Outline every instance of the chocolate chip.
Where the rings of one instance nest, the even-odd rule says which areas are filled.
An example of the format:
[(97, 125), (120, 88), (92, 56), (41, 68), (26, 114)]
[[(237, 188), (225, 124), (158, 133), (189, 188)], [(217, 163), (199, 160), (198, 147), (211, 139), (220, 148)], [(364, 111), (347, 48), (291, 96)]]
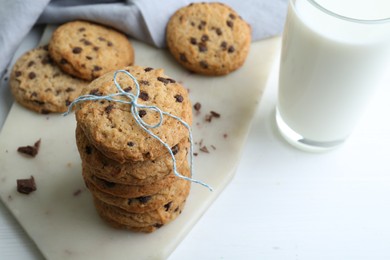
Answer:
[(98, 51), (99, 49), (100, 48), (96, 46), (94, 47), (93, 48), (94, 51)]
[(208, 67), (208, 63), (205, 61), (203, 60), (199, 62), (200, 66), (204, 69), (207, 69)]
[(174, 212), (176, 212), (180, 209), (179, 208), (180, 207), (175, 208)]
[(230, 15), (229, 13), (229, 17), (234, 20), (235, 18), (236, 20), (236, 16), (235, 15), (231, 13)]
[(111, 47), (112, 45), (113, 47), (113, 43), (110, 41), (108, 41), (107, 44), (107, 46)]
[(69, 62), (65, 59), (63, 57), (60, 61), (60, 64), (66, 64)]
[(156, 79), (164, 83), (165, 84), (167, 84), (171, 82), (167, 79), (162, 77), (159, 77)]
[(30, 72), (28, 75), (29, 79), (34, 79), (36, 76), (37, 75), (33, 72)]
[(174, 156), (175, 155), (178, 153), (179, 149), (178, 145), (176, 145), (172, 147), (171, 150)]
[(34, 146), (29, 146), (31, 145), (19, 147), (17, 150), (17, 151), (21, 153), (29, 156), (34, 157), (38, 154), (39, 149), (41, 140), (40, 139), (34, 143)]
[(92, 154), (93, 148), (92, 147), (87, 145), (85, 148), (85, 152), (89, 155)]
[(194, 104), (194, 108), (197, 112), (198, 111), (201, 109), (201, 104), (198, 102)]
[(168, 202), (168, 203), (164, 205), (165, 211), (168, 211), (170, 208), (172, 204), (172, 201)]
[(204, 28), (207, 23), (206, 22), (202, 20), (198, 26), (199, 31), (200, 30), (204, 29)]
[(229, 46), (228, 51), (228, 53), (233, 53), (235, 50), (234, 46)]
[(36, 185), (35, 180), (33, 176), (32, 176), (28, 179), (17, 179), (17, 191), (20, 193), (26, 194), (30, 194), (32, 192), (36, 190)]
[(105, 41), (107, 40), (103, 37), (98, 37), (98, 40), (101, 41)]
[(188, 62), (186, 55), (184, 53), (180, 53), (179, 58), (180, 56), (180, 60), (184, 62)]
[(195, 23), (193, 22), (189, 23), (192, 25), (190, 26), (195, 26)]
[(178, 94), (173, 97), (176, 99), (176, 102), (181, 103), (182, 103), (184, 99), (183, 100), (183, 96), (182, 96)]
[(222, 30), (219, 28), (216, 29), (216, 33), (218, 36), (222, 35)]
[(224, 41), (220, 44), (220, 47), (223, 49), (221, 50), (226, 50), (227, 48), (227, 43), (228, 42)]
[(91, 90), (89, 94), (92, 95), (98, 96), (102, 96), (103, 95), (100, 91), (99, 93), (99, 89), (95, 89)]
[(133, 147), (134, 145), (134, 143), (130, 141), (126, 144), (130, 147)]
[(94, 65), (93, 69), (94, 71), (98, 71), (102, 70), (102, 67), (95, 65)]
[(201, 42), (203, 43), (200, 43), (198, 44), (198, 48), (200, 52), (206, 52), (207, 51), (207, 47), (205, 43)]
[(15, 73), (15, 77), (20, 77), (22, 74), (22, 72), (20, 71), (16, 71)]
[(28, 67), (30, 67), (34, 65), (36, 63), (34, 61), (30, 61), (28, 64)]
[(146, 204), (150, 199), (151, 201), (151, 196), (142, 196), (135, 198), (142, 204)]
[(227, 24), (228, 27), (233, 28), (233, 22), (231, 20), (227, 20), (226, 24)]
[(43, 109), (39, 112), (42, 114), (50, 114), (51, 112), (52, 111), (45, 109)]
[(82, 52), (82, 48), (80, 47), (77, 47), (73, 48), (72, 52), (75, 54), (78, 54)]
[(143, 85), (149, 86), (150, 85), (149, 81), (144, 80), (140, 80), (139, 82), (142, 86)]
[(190, 42), (192, 45), (196, 45), (197, 43), (197, 39), (193, 37), (190, 38)]
[(84, 45), (88, 46), (93, 44), (88, 40), (84, 40), (83, 43), (84, 41)]
[(90, 56), (86, 56), (86, 59), (91, 60), (92, 60), (92, 57)]
[(139, 117), (141, 117), (141, 118), (145, 116), (147, 113), (145, 110), (139, 110)]
[(39, 105), (44, 105), (45, 103), (45, 102), (37, 100), (34, 100), (32, 101)]
[(68, 98), (66, 101), (65, 99), (65, 105), (68, 106), (72, 103), (71, 102)]
[(44, 65), (48, 64), (52, 64), (53, 63), (52, 59), (48, 56), (46, 56), (42, 59), (41, 63)]
[(145, 101), (147, 101), (149, 98), (149, 96), (147, 92), (141, 91), (139, 97), (140, 98)]
[(201, 38), (201, 41), (204, 42), (208, 41), (209, 39), (208, 35), (204, 34)]
[(161, 228), (163, 225), (164, 224), (157, 223), (156, 222), (153, 226), (157, 228)]
[(150, 67), (148, 67), (143, 70), (146, 72), (148, 72), (154, 69)]
[(108, 180), (104, 180), (102, 179), (103, 182), (105, 186), (109, 188), (113, 188), (116, 184), (117, 183), (106, 181)]
[(124, 89), (122, 89), (126, 92), (130, 92), (132, 89), (130, 86)]
[(109, 105), (105, 108), (105, 112), (108, 114), (114, 109), (114, 105), (111, 104)]
[(82, 32), (86, 30), (84, 29), (86, 28), (82, 27), (77, 30), (80, 32)]

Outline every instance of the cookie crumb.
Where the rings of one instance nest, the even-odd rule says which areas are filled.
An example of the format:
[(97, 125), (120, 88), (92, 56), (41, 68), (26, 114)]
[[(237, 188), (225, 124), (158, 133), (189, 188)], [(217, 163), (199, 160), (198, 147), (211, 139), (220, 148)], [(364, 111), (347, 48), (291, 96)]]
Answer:
[(202, 146), (200, 149), (200, 151), (204, 152), (205, 153), (209, 153), (209, 151), (207, 147), (206, 146)]
[(73, 196), (77, 196), (80, 195), (82, 191), (80, 190), (82, 189), (79, 189), (73, 192)]
[(30, 179), (18, 179), (17, 182), (17, 191), (20, 193), (25, 194), (29, 194), (34, 191), (36, 190), (36, 185), (35, 180), (33, 176), (31, 176)]

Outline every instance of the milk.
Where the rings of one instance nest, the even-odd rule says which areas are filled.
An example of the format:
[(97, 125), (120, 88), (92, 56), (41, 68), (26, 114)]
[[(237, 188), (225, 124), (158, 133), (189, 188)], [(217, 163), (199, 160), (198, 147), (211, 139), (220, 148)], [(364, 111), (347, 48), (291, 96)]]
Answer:
[[(283, 40), (279, 82), (279, 89), (277, 110), (281, 119), (299, 139), (306, 139), (310, 143), (327, 146), (341, 142), (351, 133), (375, 89), (380, 85), (385, 74), (390, 72), (390, 21), (374, 23), (359, 23), (336, 18), (318, 9), (306, 0), (297, 0), (294, 5), (290, 3)], [(366, 20), (390, 18), (390, 0), (324, 0), (316, 2), (332, 11), (345, 16)]]

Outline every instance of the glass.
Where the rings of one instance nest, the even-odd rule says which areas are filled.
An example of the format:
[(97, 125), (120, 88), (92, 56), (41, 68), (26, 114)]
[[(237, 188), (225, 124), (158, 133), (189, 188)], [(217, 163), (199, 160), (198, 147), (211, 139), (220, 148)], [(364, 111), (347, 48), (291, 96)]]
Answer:
[(294, 146), (310, 151), (322, 151), (331, 149), (343, 143), (353, 130), (373, 94), (383, 81), (385, 75), (390, 72), (390, 0), (290, 0), (282, 44), (282, 52), (280, 64), (278, 99), (276, 111), (276, 119), (279, 130), (283, 137)]

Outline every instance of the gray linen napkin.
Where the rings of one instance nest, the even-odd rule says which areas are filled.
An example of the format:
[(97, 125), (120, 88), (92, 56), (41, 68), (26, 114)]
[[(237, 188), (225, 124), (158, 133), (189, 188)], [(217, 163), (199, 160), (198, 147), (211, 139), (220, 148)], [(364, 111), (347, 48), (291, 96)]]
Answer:
[[(120, 30), (132, 37), (160, 48), (165, 47), (165, 28), (170, 16), (179, 8), (197, 1), (183, 0), (131, 0), (123, 1), (97, 0), (93, 1), (87, 0), (6, 0), (0, 0), (0, 79), (3, 74), (15, 51), (23, 39), (35, 24), (56, 23), (63, 23), (71, 20), (80, 19), (88, 20), (111, 26)], [(239, 13), (252, 27), (252, 40), (256, 41), (281, 33), (284, 23), (288, 0), (218, 0), (229, 5)]]

